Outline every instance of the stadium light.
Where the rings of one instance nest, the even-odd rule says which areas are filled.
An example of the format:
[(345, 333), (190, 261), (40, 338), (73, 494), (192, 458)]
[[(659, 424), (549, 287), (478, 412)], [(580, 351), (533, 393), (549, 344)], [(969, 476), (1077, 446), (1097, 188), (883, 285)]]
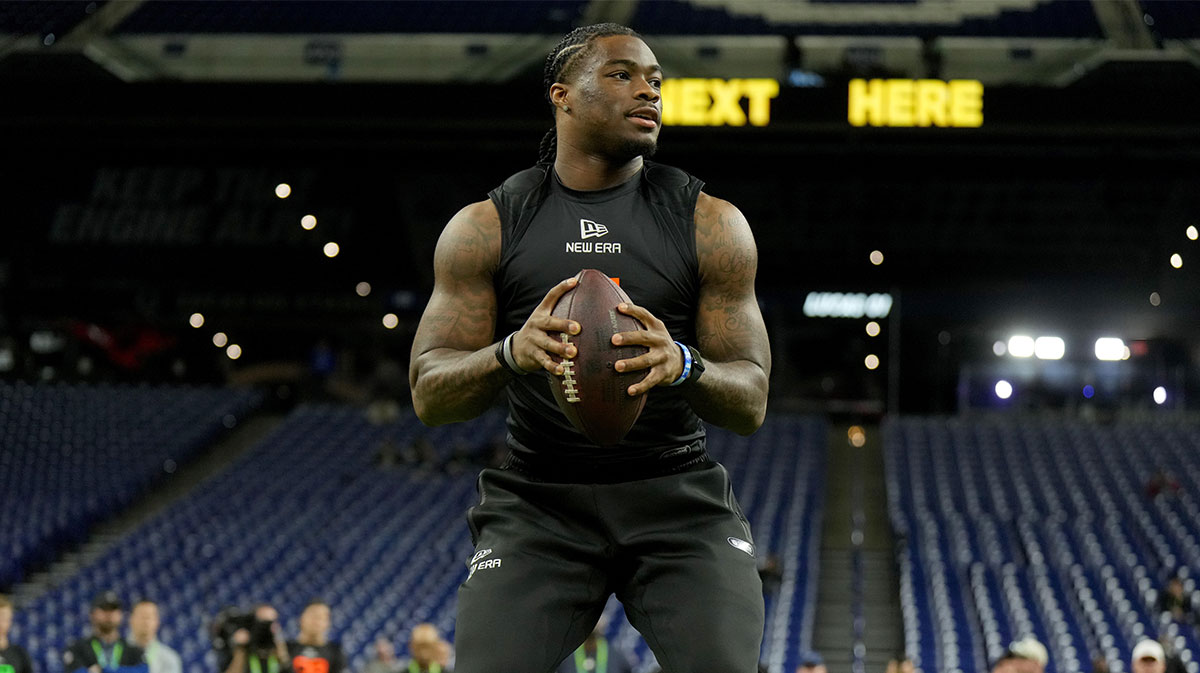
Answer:
[(280, 183), (276, 185), (274, 192), (277, 197), (281, 199), (286, 199), (291, 193), (292, 189), (288, 183)]
[(217, 332), (212, 339), (214, 346), (221, 348), (225, 347), (228, 343), (228, 339), (227, 335), (223, 332)]
[(323, 246), (323, 254), (329, 258), (334, 258), (340, 253), (340, 246), (335, 242), (330, 241)]
[(1098, 359), (1104, 361), (1119, 361), (1127, 358), (1128, 349), (1122, 338), (1104, 337), (1096, 340), (1095, 345), (1095, 354)]
[(313, 215), (309, 214), (301, 217), (301, 227), (306, 230), (313, 230), (317, 225), (317, 218)]
[(1156, 404), (1161, 405), (1165, 404), (1168, 396), (1165, 388), (1161, 386), (1154, 388), (1153, 394), (1153, 398)]
[(996, 340), (993, 345), (993, 351), (996, 356), (1001, 357), (1008, 353), (1007, 343), (1002, 340)]
[(995, 393), (998, 398), (1002, 400), (1007, 400), (1013, 395), (1013, 386), (1006, 380), (1000, 379), (995, 385)]
[(1035, 345), (1035, 354), (1038, 359), (1049, 360), (1058, 360), (1063, 358), (1065, 353), (1065, 342), (1061, 337), (1046, 336), (1036, 338)]
[(865, 328), (866, 332), (870, 337), (874, 337), (878, 336), (881, 332), (881, 328), (878, 322), (875, 321), (871, 321), (866, 324)]
[(1082, 393), (1084, 398), (1088, 399), (1092, 399), (1095, 394), (1095, 390), (1093, 386), (1089, 384), (1083, 386)]
[(360, 282), (356, 285), (356, 294), (361, 297), (365, 297), (369, 295), (372, 289), (370, 284), (364, 281)]
[(1007, 348), (1010, 355), (1017, 358), (1028, 358), (1033, 356), (1035, 352), (1035, 341), (1032, 337), (1023, 335), (1015, 335), (1009, 338)]
[(1156, 307), (1161, 304), (1161, 295), (1157, 292), (1152, 292), (1149, 297), (1150, 304)]
[(1200, 238), (1200, 232), (1195, 225), (1191, 225), (1187, 227), (1186, 234), (1189, 239), (1194, 241)]
[(864, 359), (864, 363), (865, 367), (869, 370), (874, 370), (878, 368), (880, 364), (880, 360), (879, 357), (873, 354), (868, 354)]
[(1173, 253), (1170, 258), (1170, 263), (1173, 268), (1178, 269), (1182, 268), (1183, 262), (1181, 255), (1177, 253)]
[(388, 313), (383, 317), (382, 322), (385, 328), (389, 329), (393, 329), (397, 327), (399, 322), (398, 317), (395, 313)]
[(884, 260), (884, 256), (882, 252), (878, 250), (873, 250), (869, 256), (869, 260), (873, 265), (878, 266), (882, 264)]
[(192, 314), (189, 318), (189, 324), (194, 328), (199, 328), (203, 326), (205, 321), (204, 316), (200, 313), (197, 312)]

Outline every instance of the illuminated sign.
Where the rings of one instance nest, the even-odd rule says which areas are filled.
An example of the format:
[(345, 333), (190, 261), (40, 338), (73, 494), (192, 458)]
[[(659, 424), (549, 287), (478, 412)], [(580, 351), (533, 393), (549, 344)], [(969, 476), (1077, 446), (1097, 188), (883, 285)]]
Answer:
[(952, 80), (947, 82), (939, 80), (874, 79), (870, 80), (854, 79), (849, 82), (848, 120), (852, 126), (903, 127), (980, 127), (983, 122), (983, 84), (975, 80)]
[[(754, 126), (765, 126), (770, 122), (770, 101), (779, 95), (779, 83), (773, 79), (714, 79), (680, 78), (663, 80), (661, 91), (663, 106), (663, 124), (687, 126), (744, 126), (748, 123)], [(742, 99), (747, 100), (747, 106), (743, 108)]]
[(807, 295), (803, 308), (804, 315), (808, 317), (823, 318), (887, 318), (893, 305), (893, 297), (887, 293), (875, 293), (870, 295), (863, 293), (811, 292)]

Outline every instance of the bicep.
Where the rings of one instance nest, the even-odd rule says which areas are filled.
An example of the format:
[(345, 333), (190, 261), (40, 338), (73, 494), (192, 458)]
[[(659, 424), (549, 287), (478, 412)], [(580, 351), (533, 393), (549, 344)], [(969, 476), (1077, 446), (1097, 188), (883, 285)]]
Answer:
[(491, 343), (496, 317), (496, 300), (492, 277), (499, 258), (499, 218), (489, 201), (466, 207), (452, 218), (443, 231), (437, 244), (434, 261), (435, 281), (433, 292), (418, 327), (413, 346), (413, 358), (434, 349), (477, 350)]
[(702, 195), (696, 214), (697, 250), (701, 280), (696, 326), (699, 350), (713, 361), (749, 360), (758, 364), (765, 370), (769, 367), (770, 357), (766, 331), (755, 293), (754, 285), (757, 268), (757, 249), (748, 223), (739, 210), (726, 202)]

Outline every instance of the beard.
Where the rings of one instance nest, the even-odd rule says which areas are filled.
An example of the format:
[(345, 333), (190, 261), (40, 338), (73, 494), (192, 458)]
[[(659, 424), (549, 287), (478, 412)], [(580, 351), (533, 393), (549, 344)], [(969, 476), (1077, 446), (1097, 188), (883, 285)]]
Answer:
[(624, 163), (640, 156), (647, 159), (653, 157), (657, 150), (657, 137), (648, 135), (636, 138), (623, 138), (615, 139), (607, 149), (606, 153), (617, 163)]

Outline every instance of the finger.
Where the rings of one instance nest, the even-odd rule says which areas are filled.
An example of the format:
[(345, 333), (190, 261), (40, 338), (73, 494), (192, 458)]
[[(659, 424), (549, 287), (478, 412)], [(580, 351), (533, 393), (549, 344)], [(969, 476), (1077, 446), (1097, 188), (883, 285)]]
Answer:
[(528, 322), (532, 326), (547, 332), (564, 332), (572, 335), (576, 335), (580, 333), (581, 327), (578, 322), (562, 318), (558, 318), (547, 314), (540, 316), (532, 316)]
[(553, 287), (546, 295), (535, 310), (543, 310), (547, 312), (551, 311), (562, 296), (568, 291), (576, 286), (578, 282), (578, 277), (574, 277), (563, 280)]
[(648, 353), (637, 357), (617, 361), (613, 367), (619, 372), (630, 372), (649, 368), (661, 362), (662, 358), (656, 356), (652, 353)]
[(640, 345), (649, 347), (660, 346), (664, 347), (670, 343), (669, 335), (664, 334), (647, 330), (637, 330), (639, 331), (620, 332), (613, 335), (611, 341), (614, 346), (633, 345)]
[(642, 322), (645, 327), (652, 328), (656, 328), (664, 325), (655, 316), (646, 309), (640, 306), (627, 302), (623, 302), (617, 307), (620, 312), (636, 318)]
[(641, 381), (628, 387), (627, 392), (629, 395), (634, 397), (644, 394), (661, 383), (665, 378), (653, 367)]

